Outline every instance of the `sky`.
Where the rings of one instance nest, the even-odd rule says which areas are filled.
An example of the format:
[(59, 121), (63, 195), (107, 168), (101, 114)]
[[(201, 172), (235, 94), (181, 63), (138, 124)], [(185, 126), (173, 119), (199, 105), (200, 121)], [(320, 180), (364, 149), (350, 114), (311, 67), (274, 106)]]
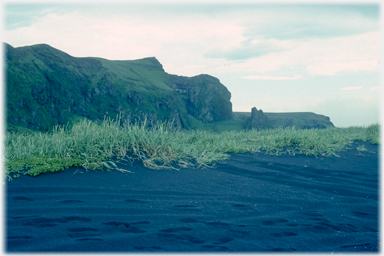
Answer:
[(46, 43), (75, 57), (100, 57), (112, 60), (130, 60), (156, 56), (167, 73), (185, 76), (208, 74), (216, 77), (231, 91), (233, 111), (250, 112), (252, 107), (268, 112), (312, 112), (330, 117), (336, 127), (364, 126), (380, 122), (380, 44), (381, 40), (380, 21), (380, 6), (378, 2), (332, 4), (328, 3), (314, 4), (283, 3), (235, 2), (152, 2), (148, 1), (134, 2), (89, 3), (80, 1), (64, 4), (52, 3), (5, 2), (4, 9), (3, 41), (15, 47)]

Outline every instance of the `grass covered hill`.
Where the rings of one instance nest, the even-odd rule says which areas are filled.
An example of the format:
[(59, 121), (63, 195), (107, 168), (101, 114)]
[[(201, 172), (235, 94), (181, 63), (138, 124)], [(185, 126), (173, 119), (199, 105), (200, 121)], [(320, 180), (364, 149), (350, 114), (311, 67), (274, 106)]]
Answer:
[(140, 121), (147, 119), (150, 124), (159, 121), (173, 120), (176, 127), (189, 128), (192, 122), (198, 122), (207, 123), (232, 119), (232, 105), (230, 101), (231, 94), (227, 89), (218, 79), (208, 75), (200, 75), (193, 77), (182, 77), (166, 73), (158, 60), (154, 57), (135, 60), (129, 60), (115, 61), (92, 57), (82, 58), (73, 57), (46, 44), (42, 44), (15, 48), (5, 43), (6, 106), (7, 124), (8, 130), (23, 128), (46, 131), (57, 125), (73, 124), (85, 117), (90, 120), (102, 120), (106, 117), (115, 118), (117, 114), (122, 114), (122, 121)]

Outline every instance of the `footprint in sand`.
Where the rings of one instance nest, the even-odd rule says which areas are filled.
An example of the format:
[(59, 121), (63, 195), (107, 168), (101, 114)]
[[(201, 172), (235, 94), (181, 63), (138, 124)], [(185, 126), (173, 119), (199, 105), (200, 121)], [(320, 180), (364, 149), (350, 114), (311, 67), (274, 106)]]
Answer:
[(34, 201), (34, 199), (22, 196), (18, 196), (20, 197), (13, 197), (14, 200), (23, 201)]
[[(157, 236), (161, 238), (169, 239), (174, 240), (178, 240), (182, 241), (186, 240), (190, 242), (190, 243), (201, 244), (205, 243), (205, 241), (196, 237), (186, 234), (179, 234), (179, 235), (167, 233), (158, 233)], [(159, 231), (162, 232), (164, 231)]]
[(338, 248), (351, 248), (362, 247), (366, 247), (371, 245), (368, 243), (365, 244), (355, 245), (351, 245), (341, 246)]
[(138, 225), (149, 224), (152, 222), (148, 221), (141, 221), (137, 222), (129, 223), (131, 225)]
[(237, 230), (228, 230), (231, 232), (236, 236), (241, 237), (245, 237), (250, 236), (250, 232), (249, 231)]
[(236, 208), (240, 210), (250, 210), (253, 209), (249, 206), (242, 204), (232, 204), (232, 207)]
[(70, 221), (76, 221), (87, 222), (91, 222), (92, 220), (92, 219), (84, 217), (74, 216), (69, 216), (61, 218), (67, 222)]
[(296, 227), (300, 225), (298, 224), (293, 223), (289, 223), (285, 225), (292, 227)]
[(132, 222), (133, 223), (121, 222), (114, 221), (110, 222), (102, 223), (103, 225), (118, 226), (124, 226), (128, 228), (129, 226), (134, 225), (138, 225), (149, 224), (152, 222), (148, 221)]
[(134, 246), (134, 249), (139, 250), (146, 250), (150, 249), (161, 250), (162, 248), (163, 247), (155, 246), (148, 246), (150, 247), (146, 246)]
[(110, 222), (102, 223), (103, 225), (118, 226), (123, 225), (121, 226), (129, 227), (130, 225), (129, 223), (123, 222), (119, 222), (114, 221)]
[(230, 226), (230, 224), (221, 222), (205, 222), (205, 224), (218, 227), (225, 227)]
[(26, 216), (13, 216), (15, 217), (10, 216), (11, 219), (21, 219), (36, 218), (40, 216), (38, 215), (28, 215)]
[(65, 204), (70, 204), (83, 203), (83, 201), (77, 200), (62, 200), (64, 201), (60, 201), (60, 203)]
[(148, 203), (148, 201), (145, 201), (133, 199), (129, 199), (125, 200), (126, 202), (131, 203)]
[(186, 223), (193, 223), (198, 222), (194, 219), (190, 218), (182, 218), (184, 219), (179, 219), (179, 222)]
[(34, 237), (32, 236), (8, 236), (7, 239), (17, 239), (15, 240), (20, 239), (28, 239), (26, 240), (31, 239)]
[(279, 233), (270, 233), (271, 236), (276, 237), (287, 237), (292, 236), (296, 236), (299, 234), (292, 232), (281, 232)]
[(310, 220), (314, 220), (318, 221), (329, 222), (326, 218), (307, 218)]
[(287, 223), (288, 221), (289, 220), (281, 219), (276, 219), (274, 220), (268, 220), (262, 221), (262, 224), (267, 226), (271, 226), (281, 223)]
[(23, 223), (23, 225), (30, 226), (32, 226), (40, 228), (53, 227), (57, 225), (57, 223), (66, 223), (67, 221), (63, 219), (59, 218), (36, 218), (34, 219), (33, 219), (29, 222)]
[(74, 240), (76, 241), (102, 241), (105, 239), (97, 238), (83, 238), (79, 239)]
[(181, 235), (187, 240), (192, 243), (198, 244), (202, 244), (206, 242), (205, 241), (196, 237), (189, 235), (185, 234)]
[(77, 240), (81, 241), (85, 241), (91, 239), (90, 237), (100, 236), (101, 235), (98, 231), (100, 230), (93, 228), (87, 227), (83, 227), (79, 228), (77, 227), (75, 228), (70, 228), (66, 229), (70, 232), (68, 235), (69, 237), (74, 238), (78, 238)]
[(159, 230), (159, 232), (163, 232), (170, 233), (182, 231), (189, 231), (193, 230), (193, 228), (183, 227), (178, 227), (176, 228), (171, 228)]
[(56, 218), (34, 218), (30, 220), (30, 222), (23, 223), (23, 225), (30, 226), (34, 226), (39, 228), (52, 227), (56, 226), (59, 223), (66, 223), (72, 221), (88, 222), (92, 221), (91, 219), (83, 217), (73, 216), (66, 216), (68, 217)]
[(175, 205), (171, 208), (173, 208), (180, 211), (189, 211), (200, 212), (203, 210), (194, 205)]
[(130, 226), (125, 229), (121, 229), (120, 231), (124, 233), (143, 233), (147, 232), (145, 231), (133, 226)]
[(315, 211), (311, 212), (302, 213), (304, 214), (311, 217), (322, 217), (323, 215), (318, 213)]
[(352, 224), (339, 223), (333, 224), (328, 223), (324, 222), (318, 222), (317, 224), (312, 226), (312, 229), (315, 231), (324, 231), (333, 230), (341, 232), (349, 233), (353, 233), (358, 232), (357, 227)]
[(352, 211), (353, 214), (358, 217), (369, 218), (377, 218), (377, 214), (376, 216), (371, 214), (357, 211)]
[(138, 228), (133, 225), (135, 225), (148, 224), (152, 222), (146, 221), (135, 222), (131, 223), (123, 222), (112, 221), (112, 222), (101, 223), (104, 225), (106, 225), (118, 227), (120, 232), (127, 233), (144, 233), (147, 231)]
[(157, 233), (156, 235), (160, 238), (162, 238), (174, 240), (184, 240), (186, 239), (182, 237), (182, 236), (174, 234), (168, 233)]
[(218, 242), (214, 243), (214, 244), (218, 245), (230, 242), (234, 240), (233, 238), (227, 237), (223, 237), (219, 239)]
[(216, 249), (225, 250), (229, 250), (229, 248), (224, 246), (219, 246), (209, 245), (205, 245), (200, 247), (203, 247), (201, 248), (208, 249), (213, 249), (218, 250)]
[(282, 252), (286, 252), (297, 251), (296, 249), (292, 248), (274, 248), (269, 251)]
[(79, 232), (94, 231), (99, 231), (98, 229), (92, 228), (68, 228), (67, 230), (70, 232)]

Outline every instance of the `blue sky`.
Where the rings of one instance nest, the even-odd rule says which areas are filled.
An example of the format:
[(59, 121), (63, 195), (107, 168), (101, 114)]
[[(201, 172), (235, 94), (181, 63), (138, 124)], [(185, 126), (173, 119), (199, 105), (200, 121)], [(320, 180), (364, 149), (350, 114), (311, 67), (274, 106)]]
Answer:
[(163, 3), (157, 4), (149, 2), (124, 4), (120, 3), (112, 4), (32, 4), (7, 2), (4, 6), (5, 21), (3, 35), (4, 41), (15, 47), (42, 43), (46, 43), (75, 57), (95, 56), (113, 60), (136, 59), (155, 56), (163, 65), (166, 72), (179, 75), (192, 76), (204, 73), (217, 77), (232, 92), (233, 111), (250, 111), (253, 106), (266, 112), (313, 112), (329, 116), (337, 127), (368, 125), (379, 121), (380, 99), (380, 75), (379, 71), (380, 45), (380, 5), (375, 3), (363, 4), (354, 3), (334, 4), (263, 4), (226, 2), (222, 4), (215, 2), (190, 4)]

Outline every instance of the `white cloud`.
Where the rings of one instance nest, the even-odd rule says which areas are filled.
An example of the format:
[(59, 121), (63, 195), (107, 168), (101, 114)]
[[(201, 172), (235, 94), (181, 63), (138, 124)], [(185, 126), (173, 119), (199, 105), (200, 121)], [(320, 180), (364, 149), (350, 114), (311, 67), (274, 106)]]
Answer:
[[(277, 5), (271, 8), (264, 8), (261, 13), (257, 13), (258, 18), (258, 22), (248, 22), (246, 32), (246, 36), (253, 37), (273, 38), (282, 40), (291, 39), (295, 40), (300, 39), (328, 38), (352, 35), (375, 31), (379, 30), (379, 25), (376, 19), (368, 19), (361, 15), (356, 15), (357, 5), (354, 11), (348, 10), (347, 6), (338, 5), (294, 5), (281, 7)], [(380, 8), (377, 5), (377, 10)]]
[(346, 62), (333, 62), (327, 63), (325, 62), (308, 65), (308, 70), (311, 74), (316, 75), (336, 75), (341, 72), (345, 71), (350, 72), (369, 71), (373, 71), (378, 69), (378, 60), (360, 60), (362, 61)]
[(379, 90), (381, 88), (377, 87), (374, 87), (370, 88), (370, 90)]
[(341, 73), (377, 72), (379, 67), (380, 47), (380, 32), (371, 32), (358, 35), (333, 38), (294, 40), (284, 41), (284, 51), (271, 52), (262, 56), (241, 61), (226, 62), (230, 65), (220, 65), (216, 67), (216, 71), (220, 73), (234, 72), (243, 73), (257, 73), (261, 75), (264, 73), (279, 73), (290, 74), (292, 66), (302, 71), (300, 75), (305, 76), (308, 74), (313, 75), (335, 76)]
[[(155, 56), (160, 60), (166, 70), (171, 73), (178, 73), (182, 75), (195, 75), (210, 72), (213, 67), (221, 65), (222, 61), (218, 59), (206, 59), (203, 54), (216, 48), (227, 49), (237, 46), (244, 40), (241, 27), (237, 23), (222, 17), (212, 18), (208, 16), (190, 15), (183, 18), (179, 18), (172, 16), (148, 16), (139, 14), (126, 16), (110, 16), (106, 14), (102, 16), (83, 15), (80, 11), (61, 15), (49, 14), (41, 18), (31, 26), (5, 31), (5, 41), (15, 47), (40, 43), (46, 43), (76, 57), (87, 57), (91, 56), (117, 60), (137, 59)], [(195, 69), (186, 70), (185, 66), (191, 66)]]
[(307, 57), (306, 65), (309, 73), (315, 75), (336, 75), (342, 72), (376, 71), (379, 65), (380, 47), (380, 36), (379, 32), (372, 32), (358, 35), (327, 39), (302, 45), (301, 50)]
[(244, 79), (257, 80), (298, 80), (304, 78), (300, 75), (291, 77), (283, 76), (264, 76), (252, 75), (248, 75), (250, 76), (245, 76), (241, 77)]
[[(336, 75), (343, 72), (375, 71), (378, 67), (378, 62), (380, 38), (379, 32), (371, 32), (352, 36), (298, 39), (284, 40), (262, 38), (263, 34), (253, 37), (249, 37), (249, 25), (265, 27), (269, 22), (274, 24), (281, 23), (281, 19), (295, 24), (299, 21), (297, 16), (288, 15), (278, 16), (279, 22), (272, 18), (271, 14), (277, 15), (272, 11), (265, 12), (261, 9), (243, 10), (239, 12), (211, 15), (195, 12), (183, 15), (173, 15), (152, 10), (144, 13), (134, 13), (114, 15), (109, 8), (109, 12), (89, 13), (82, 11), (66, 13), (60, 15), (52, 13), (42, 17), (31, 26), (5, 31), (5, 41), (13, 46), (29, 45), (39, 43), (47, 43), (74, 56), (95, 56), (110, 59), (136, 59), (153, 56), (157, 57), (168, 72), (175, 73), (180, 72), (184, 75), (193, 75), (199, 73), (213, 73), (217, 74), (230, 72), (245, 73), (263, 73), (286, 70), (293, 66), (300, 67), (313, 75)], [(350, 18), (342, 24), (348, 28), (347, 22), (353, 22)], [(307, 13), (300, 23), (308, 21)], [(191, 66), (195, 68), (187, 70), (184, 66)], [(210, 53), (213, 58), (206, 58)], [(276, 14), (282, 14), (281, 10)], [(261, 15), (251, 15), (256, 13)]]

